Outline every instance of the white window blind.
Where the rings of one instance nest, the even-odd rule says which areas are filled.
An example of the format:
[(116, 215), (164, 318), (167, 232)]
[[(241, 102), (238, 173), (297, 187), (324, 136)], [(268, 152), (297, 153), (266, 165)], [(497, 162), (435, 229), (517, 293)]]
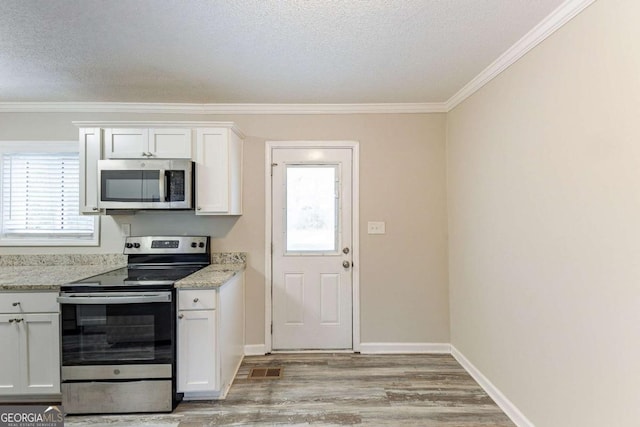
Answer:
[(95, 221), (93, 217), (84, 217), (79, 214), (79, 164), (78, 153), (53, 152), (33, 153), (4, 153), (2, 157), (2, 239), (44, 239), (48, 240), (67, 239), (94, 240)]

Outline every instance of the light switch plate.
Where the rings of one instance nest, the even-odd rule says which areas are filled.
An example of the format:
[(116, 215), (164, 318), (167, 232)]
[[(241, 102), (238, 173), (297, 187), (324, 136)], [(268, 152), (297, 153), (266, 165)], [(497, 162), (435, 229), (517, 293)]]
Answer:
[(385, 234), (386, 230), (385, 229), (385, 222), (383, 221), (368, 221), (367, 226), (368, 234)]

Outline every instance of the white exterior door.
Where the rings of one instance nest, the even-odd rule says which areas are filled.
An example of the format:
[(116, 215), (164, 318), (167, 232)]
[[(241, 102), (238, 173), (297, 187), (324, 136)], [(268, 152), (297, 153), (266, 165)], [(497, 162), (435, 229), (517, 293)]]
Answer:
[(352, 150), (347, 148), (273, 148), (272, 155), (272, 327), (272, 349), (278, 350), (352, 349), (352, 193)]

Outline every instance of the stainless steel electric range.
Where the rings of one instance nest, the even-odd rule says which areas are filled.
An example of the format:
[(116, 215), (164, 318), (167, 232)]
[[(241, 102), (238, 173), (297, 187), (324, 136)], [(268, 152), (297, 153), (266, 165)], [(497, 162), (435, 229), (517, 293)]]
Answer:
[(63, 285), (58, 300), (61, 306), (62, 376), (62, 405), (69, 414), (94, 413), (171, 412), (180, 398), (176, 391), (176, 312), (174, 283), (210, 264), (210, 240), (208, 236), (145, 236), (126, 238), (124, 252), (128, 257), (127, 267)]

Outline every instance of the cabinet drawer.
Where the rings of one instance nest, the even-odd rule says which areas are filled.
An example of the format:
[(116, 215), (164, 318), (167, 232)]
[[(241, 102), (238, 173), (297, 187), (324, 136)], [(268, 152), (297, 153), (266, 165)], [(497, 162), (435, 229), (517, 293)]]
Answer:
[(214, 309), (216, 308), (216, 290), (207, 289), (205, 290), (178, 290), (178, 310), (191, 310)]
[(58, 292), (4, 292), (0, 294), (0, 313), (55, 313), (59, 312), (59, 306), (56, 300)]

